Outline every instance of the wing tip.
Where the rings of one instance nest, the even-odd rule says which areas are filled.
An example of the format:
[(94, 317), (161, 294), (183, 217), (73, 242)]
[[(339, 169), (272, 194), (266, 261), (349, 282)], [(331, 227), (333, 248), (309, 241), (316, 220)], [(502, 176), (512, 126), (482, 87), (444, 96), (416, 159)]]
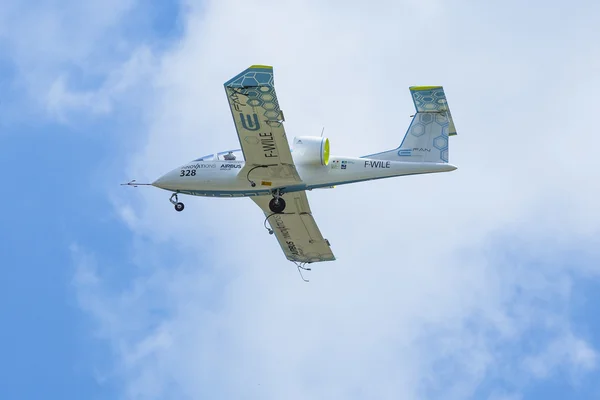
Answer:
[(247, 69), (273, 69), (273, 66), (265, 65), (260, 65), (256, 64), (258, 65), (252, 65)]
[[(272, 76), (273, 74), (273, 67), (266, 65), (260, 65), (252, 65), (224, 83), (224, 86), (229, 88), (234, 87), (259, 86), (261, 85), (266, 86), (272, 86), (272, 78), (270, 83), (268, 82), (269, 74)], [(254, 82), (244, 84), (244, 79), (242, 79), (248, 75), (249, 80), (254, 80)], [(259, 73), (261, 71), (260, 78), (256, 78), (255, 74)]]
[(440, 85), (434, 85), (430, 86), (410, 86), (409, 89), (411, 91), (423, 91), (435, 89), (444, 88)]

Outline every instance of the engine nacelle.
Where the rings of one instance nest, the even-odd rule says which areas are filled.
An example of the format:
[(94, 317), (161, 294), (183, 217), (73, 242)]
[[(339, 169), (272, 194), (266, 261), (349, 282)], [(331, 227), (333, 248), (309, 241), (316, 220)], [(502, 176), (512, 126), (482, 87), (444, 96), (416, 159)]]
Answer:
[(330, 148), (329, 139), (324, 137), (304, 136), (299, 137), (295, 137), (293, 144), (293, 158), (296, 163), (309, 164), (327, 166), (329, 162)]

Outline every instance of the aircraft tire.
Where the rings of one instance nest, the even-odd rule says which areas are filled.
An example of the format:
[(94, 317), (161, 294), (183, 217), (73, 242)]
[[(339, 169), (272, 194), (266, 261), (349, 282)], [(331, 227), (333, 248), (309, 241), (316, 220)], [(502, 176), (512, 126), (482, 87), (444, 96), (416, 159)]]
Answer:
[(184, 210), (184, 204), (180, 202), (177, 202), (174, 206), (176, 211), (180, 212)]
[(272, 212), (277, 213), (282, 213), (284, 210), (286, 206), (285, 200), (284, 199), (280, 197), (281, 198), (273, 198), (269, 203), (269, 207)]

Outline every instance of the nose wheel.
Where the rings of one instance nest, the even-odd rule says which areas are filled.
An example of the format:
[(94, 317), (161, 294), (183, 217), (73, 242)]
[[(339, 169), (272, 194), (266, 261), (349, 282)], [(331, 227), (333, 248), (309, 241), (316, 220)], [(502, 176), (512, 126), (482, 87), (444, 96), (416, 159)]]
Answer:
[(283, 193), (278, 189), (272, 193), (273, 195), (273, 199), (269, 202), (269, 206), (270, 210), (274, 213), (282, 213), (285, 209), (286, 208), (286, 204), (285, 200), (281, 197)]
[(177, 212), (179, 212), (183, 211), (185, 207), (183, 203), (178, 201), (178, 198), (177, 193), (173, 193), (173, 194), (169, 200), (173, 205), (174, 203), (174, 207)]

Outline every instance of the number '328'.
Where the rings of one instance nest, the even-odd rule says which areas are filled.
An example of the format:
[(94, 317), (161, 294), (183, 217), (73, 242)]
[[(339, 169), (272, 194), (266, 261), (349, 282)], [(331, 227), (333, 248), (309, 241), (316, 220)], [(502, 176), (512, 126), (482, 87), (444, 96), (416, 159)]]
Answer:
[(181, 176), (195, 176), (196, 174), (196, 170), (194, 169), (189, 169), (185, 170), (181, 170), (180, 175)]

